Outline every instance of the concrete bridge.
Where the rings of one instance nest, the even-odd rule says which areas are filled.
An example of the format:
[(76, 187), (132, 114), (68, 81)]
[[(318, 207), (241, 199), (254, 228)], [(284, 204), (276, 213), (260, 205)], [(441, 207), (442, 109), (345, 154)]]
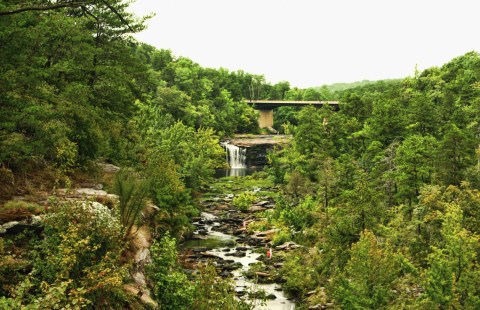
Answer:
[(278, 107), (285, 106), (291, 106), (295, 107), (300, 106), (306, 106), (311, 105), (316, 107), (320, 107), (324, 105), (328, 105), (332, 106), (336, 111), (339, 107), (339, 101), (297, 101), (287, 100), (283, 101), (279, 100), (247, 100), (248, 103), (252, 104), (255, 109), (259, 110), (259, 128), (269, 128), (273, 127), (273, 109)]

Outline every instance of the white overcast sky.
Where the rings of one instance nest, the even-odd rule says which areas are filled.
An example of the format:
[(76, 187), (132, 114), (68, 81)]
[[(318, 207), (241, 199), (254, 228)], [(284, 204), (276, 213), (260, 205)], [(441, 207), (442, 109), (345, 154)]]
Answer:
[(184, 56), (205, 67), (217, 68), (223, 67), (233, 71), (240, 69), (250, 73), (264, 75), (267, 81), (273, 84), (282, 81), (289, 81), (291, 85), (303, 88), (338, 82), (400, 78), (412, 75), (417, 64), (420, 70), (434, 66), (440, 66), (453, 58), (473, 50), (480, 51), (480, 0), (305, 0), (137, 0), (129, 9), (139, 15), (153, 12), (157, 15), (148, 21), (148, 29), (136, 35), (136, 39), (162, 49), (170, 49), (175, 56)]

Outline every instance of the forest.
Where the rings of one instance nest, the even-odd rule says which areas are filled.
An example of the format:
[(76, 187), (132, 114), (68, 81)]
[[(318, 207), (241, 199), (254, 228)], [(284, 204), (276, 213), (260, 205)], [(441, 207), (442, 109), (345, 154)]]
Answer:
[[(255, 228), (276, 231), (271, 243), (278, 246), (291, 240), (302, 247), (284, 254), (277, 276), (284, 289), (296, 302), (296, 309), (480, 309), (480, 54), (474, 50), (458, 56), (442, 66), (430, 68), (403, 79), (330, 85), (305, 89), (293, 87), (286, 81), (271, 85), (262, 75), (203, 67), (192, 60), (135, 40), (131, 35), (144, 29), (149, 16), (137, 17), (127, 11), (129, 0), (55, 1), (0, 1), (0, 309), (253, 309), (253, 304), (236, 296), (231, 279), (218, 277), (214, 264), (208, 264), (191, 273), (181, 259), (179, 245), (193, 234), (192, 218), (200, 216), (202, 195), (212, 187), (216, 168), (225, 168), (225, 152), (219, 142), (238, 133), (255, 135), (266, 132), (257, 125), (258, 112), (247, 101), (251, 99), (301, 100), (339, 100), (341, 108), (283, 107), (275, 109), (275, 130), (291, 136), (291, 142), (268, 153), (268, 166), (247, 181), (272, 184), (275, 209), (262, 215)], [(114, 195), (86, 197), (74, 192), (84, 184), (93, 184)], [(145, 247), (152, 259), (140, 267), (135, 256)], [(238, 208), (250, 199), (247, 192), (233, 199)], [(101, 167), (122, 167), (117, 173)], [(137, 288), (139, 273), (144, 287)]]

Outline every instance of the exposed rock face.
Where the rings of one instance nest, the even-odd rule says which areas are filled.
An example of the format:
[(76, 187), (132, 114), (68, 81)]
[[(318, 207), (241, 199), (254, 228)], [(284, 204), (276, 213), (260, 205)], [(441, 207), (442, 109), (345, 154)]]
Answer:
[(265, 144), (261, 145), (256, 145), (249, 147), (247, 147), (246, 152), (246, 165), (249, 167), (257, 167), (266, 165), (268, 162), (267, 157), (267, 153), (271, 150), (273, 150), (273, 145)]
[(38, 231), (42, 230), (41, 220), (41, 216), (33, 216), (30, 218), (19, 221), (14, 221), (8, 222), (2, 225), (0, 225), (0, 235), (5, 234), (17, 234), (23, 232), (23, 231), (28, 229), (36, 231)]
[(256, 167), (263, 166), (267, 164), (267, 158), (266, 156), (269, 150), (272, 150), (275, 145), (280, 145), (285, 144), (289, 142), (292, 136), (286, 135), (235, 135), (234, 139), (230, 139), (230, 143), (237, 146), (246, 148), (246, 163), (245, 163), (247, 167)]
[(152, 306), (157, 307), (156, 302), (154, 306), (152, 302), (150, 290), (148, 289), (147, 282), (145, 275), (145, 266), (151, 263), (150, 249), (151, 243), (151, 236), (149, 230), (145, 226), (141, 226), (130, 241), (128, 251), (125, 255), (133, 257), (133, 267), (131, 273), (132, 278), (134, 281), (134, 286), (130, 285), (129, 290), (135, 289), (137, 292), (137, 296), (142, 296), (141, 301)]
[(271, 145), (284, 144), (289, 142), (292, 136), (288, 135), (235, 135), (233, 139), (230, 139), (231, 143), (238, 146), (251, 147), (257, 145)]

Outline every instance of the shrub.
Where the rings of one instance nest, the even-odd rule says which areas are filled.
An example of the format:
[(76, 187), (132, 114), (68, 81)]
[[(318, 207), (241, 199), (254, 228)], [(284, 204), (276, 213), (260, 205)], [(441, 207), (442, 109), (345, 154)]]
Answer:
[(18, 302), (25, 308), (35, 307), (43, 309), (63, 308), (68, 309), (75, 309), (88, 305), (94, 308), (119, 308), (128, 301), (122, 287), (126, 274), (126, 267), (121, 264), (121, 255), (124, 249), (124, 245), (121, 238), (121, 226), (117, 218), (113, 216), (108, 208), (96, 202), (69, 202), (54, 207), (50, 213), (45, 216), (45, 238), (35, 245), (35, 250), (30, 252), (32, 263), (32, 272), (12, 290), (12, 298), (3, 299), (0, 303), (6, 304)]
[(246, 192), (241, 193), (233, 199), (233, 205), (242, 211), (247, 211), (248, 209), (256, 199), (255, 194), (255, 193), (248, 191), (244, 191)]
[(276, 233), (274, 237), (273, 236), (272, 245), (275, 246), (280, 245), (286, 242), (291, 241), (291, 235), (289, 231), (287, 230), (282, 230), (277, 233)]
[(117, 175), (115, 182), (115, 191), (119, 197), (119, 217), (123, 232), (125, 236), (129, 235), (132, 231), (133, 226), (138, 223), (141, 213), (146, 205), (146, 200), (148, 193), (148, 183), (145, 181), (138, 178), (138, 176), (125, 170), (121, 170)]
[(176, 240), (167, 233), (159, 242), (155, 242), (151, 248), (152, 264), (149, 265), (147, 269), (148, 274), (153, 283), (155, 299), (159, 302), (161, 309), (171, 310), (191, 309), (194, 298), (194, 286), (189, 281), (187, 277), (181, 270), (177, 262)]

